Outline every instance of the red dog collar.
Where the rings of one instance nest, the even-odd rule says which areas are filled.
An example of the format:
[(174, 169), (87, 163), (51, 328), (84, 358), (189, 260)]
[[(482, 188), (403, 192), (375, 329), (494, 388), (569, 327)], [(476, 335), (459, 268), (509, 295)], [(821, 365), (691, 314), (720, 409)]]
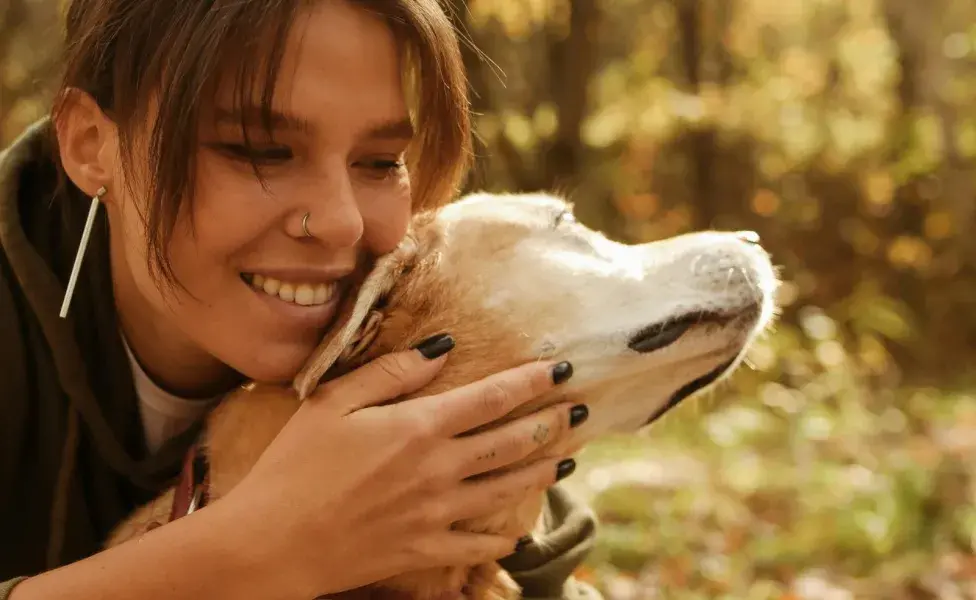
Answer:
[(182, 468), (175, 492), (169, 520), (172, 521), (190, 514), (206, 505), (209, 500), (209, 463), (196, 442), (189, 449), (184, 459)]

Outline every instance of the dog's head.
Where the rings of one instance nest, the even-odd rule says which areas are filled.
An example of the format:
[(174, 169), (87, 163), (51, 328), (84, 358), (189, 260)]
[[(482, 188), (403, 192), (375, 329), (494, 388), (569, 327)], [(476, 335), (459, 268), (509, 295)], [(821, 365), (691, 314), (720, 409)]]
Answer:
[(575, 221), (568, 203), (543, 194), (505, 195), (474, 194), (433, 213), (417, 216), (408, 236), (397, 250), (379, 259), (368, 272), (356, 296), (348, 298), (337, 325), (294, 382), (300, 397), (304, 398), (330, 369), (338, 373), (389, 351), (405, 349), (425, 337), (442, 332), (452, 333), (458, 344), (437, 379), (422, 391), (429, 394), (467, 383), (511, 366), (538, 359), (570, 360), (574, 366), (575, 376), (550, 396), (526, 407), (520, 414), (569, 397), (586, 398), (591, 417), (574, 437), (576, 443), (610, 431), (631, 431), (641, 428), (685, 397), (708, 387), (735, 368), (751, 342), (770, 322), (774, 314), (773, 294), (778, 281), (770, 261), (753, 233), (704, 232), (641, 245), (618, 244)]

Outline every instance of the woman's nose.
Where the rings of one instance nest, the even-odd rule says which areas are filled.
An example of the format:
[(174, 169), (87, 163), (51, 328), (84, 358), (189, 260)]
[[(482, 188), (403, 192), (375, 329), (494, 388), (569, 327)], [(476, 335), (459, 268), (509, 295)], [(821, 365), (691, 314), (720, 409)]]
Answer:
[(309, 236), (330, 247), (344, 248), (353, 246), (361, 240), (364, 232), (364, 224), (353, 185), (347, 173), (332, 174), (319, 180), (311, 189), (310, 196), (313, 198), (305, 203), (307, 215), (303, 213), (298, 217), (303, 220), (302, 236)]

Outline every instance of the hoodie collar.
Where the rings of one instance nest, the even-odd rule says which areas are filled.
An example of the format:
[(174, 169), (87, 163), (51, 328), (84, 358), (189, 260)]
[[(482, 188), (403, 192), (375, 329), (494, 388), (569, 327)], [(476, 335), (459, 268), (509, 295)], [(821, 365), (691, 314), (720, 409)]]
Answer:
[[(59, 315), (68, 271), (74, 260), (90, 201), (68, 182), (63, 191), (56, 191), (55, 155), (50, 119), (45, 118), (30, 126), (0, 157), (0, 243), (21, 289), (47, 342), (56, 376), (71, 405), (70, 417), (78, 416), (87, 428), (98, 453), (118, 472), (140, 487), (155, 490), (166, 483), (198, 428), (194, 428), (164, 446), (158, 453), (139, 459), (128, 450), (103, 410), (103, 406), (117, 404), (109, 401), (98, 402), (90, 380), (91, 368), (85, 359), (103, 361), (102, 347), (87, 348), (87, 356), (78, 342), (77, 331), (91, 327), (92, 321), (112, 320), (97, 330), (98, 343), (107, 346), (105, 355), (125, 357), (115, 317), (108, 252), (108, 224), (104, 209), (99, 213), (84, 260), (70, 311), (64, 320)], [(135, 410), (135, 395), (130, 366), (123, 361), (110, 367), (125, 371), (126, 382), (114, 388), (128, 390), (130, 397), (123, 400)]]

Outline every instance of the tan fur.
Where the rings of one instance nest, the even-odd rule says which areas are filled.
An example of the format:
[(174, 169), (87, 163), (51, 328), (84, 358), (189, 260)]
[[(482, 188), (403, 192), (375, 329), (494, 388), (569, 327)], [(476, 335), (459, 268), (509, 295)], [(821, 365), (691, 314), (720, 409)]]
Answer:
[[(567, 399), (588, 403), (592, 417), (553, 453), (575, 448), (608, 431), (634, 431), (675, 389), (740, 354), (771, 319), (774, 276), (764, 252), (728, 241), (728, 237), (685, 237), (647, 248), (647, 256), (630, 254), (635, 247), (620, 246), (579, 225), (553, 225), (553, 215), (568, 207), (556, 198), (535, 195), (491, 197), (482, 194), (435, 213), (418, 216), (402, 246), (364, 273), (358, 295), (347, 298), (335, 327), (294, 380), (295, 399), (273, 398), (261, 384), (230, 394), (209, 417), (204, 440), (211, 466), (211, 498), (217, 501), (241, 480), (320, 379), (333, 377), (388, 352), (405, 349), (432, 335), (448, 331), (458, 342), (445, 367), (431, 383), (410, 397), (435, 394), (543, 356), (573, 360), (577, 375), (554, 392), (507, 416), (503, 421)], [(572, 336), (585, 325), (598, 331), (601, 319), (619, 330), (620, 312), (635, 313), (631, 330), (647, 324), (625, 297), (615, 313), (612, 306), (593, 312), (600, 300), (588, 299), (603, 282), (647, 297), (649, 309), (669, 302), (676, 307), (723, 308), (732, 313), (727, 324), (694, 327), (672, 346), (644, 356), (627, 350), (620, 336), (589, 341)], [(406, 574), (369, 586), (368, 591), (395, 590), (423, 600), (464, 590), (470, 598), (508, 600), (519, 596), (518, 587), (497, 564), (451, 567)], [(539, 521), (543, 498), (535, 493), (510, 511), (454, 524), (456, 529), (521, 536), (534, 530)], [(167, 518), (172, 491), (139, 510), (113, 533), (109, 546), (140, 536), (148, 522)], [(374, 315), (372, 343), (355, 346), (370, 315)], [(519, 289), (525, 281), (566, 289)], [(644, 281), (633, 274), (643, 267), (646, 279), (660, 275), (661, 281)], [(708, 269), (702, 270), (696, 250), (700, 247)], [(675, 288), (674, 274), (686, 277)], [(714, 262), (730, 258), (730, 268)]]

